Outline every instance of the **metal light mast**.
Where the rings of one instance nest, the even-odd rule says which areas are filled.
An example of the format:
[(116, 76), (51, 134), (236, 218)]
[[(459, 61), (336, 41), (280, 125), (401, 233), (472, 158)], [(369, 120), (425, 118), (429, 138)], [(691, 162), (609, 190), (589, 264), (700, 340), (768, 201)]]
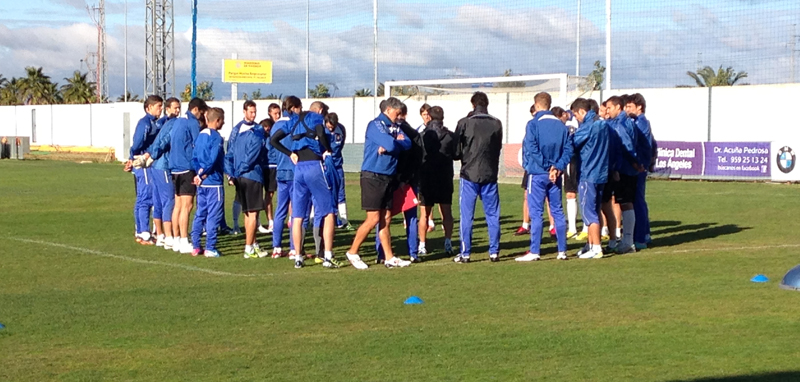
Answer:
[(175, 95), (174, 40), (174, 23), (173, 0), (146, 0), (145, 25), (145, 61), (144, 96), (155, 94), (164, 97)]

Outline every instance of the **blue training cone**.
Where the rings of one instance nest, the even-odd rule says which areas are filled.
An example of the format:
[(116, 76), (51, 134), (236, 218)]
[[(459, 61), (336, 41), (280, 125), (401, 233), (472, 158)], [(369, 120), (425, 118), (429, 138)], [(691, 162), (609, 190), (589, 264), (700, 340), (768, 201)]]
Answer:
[(765, 276), (761, 274), (759, 274), (755, 276), (749, 281), (757, 283), (764, 283), (770, 280)]
[(423, 300), (420, 298), (416, 296), (411, 296), (405, 300), (404, 304), (408, 305), (417, 304), (423, 304)]
[(4, 329), (5, 327), (1, 322), (0, 325), (0, 330)]

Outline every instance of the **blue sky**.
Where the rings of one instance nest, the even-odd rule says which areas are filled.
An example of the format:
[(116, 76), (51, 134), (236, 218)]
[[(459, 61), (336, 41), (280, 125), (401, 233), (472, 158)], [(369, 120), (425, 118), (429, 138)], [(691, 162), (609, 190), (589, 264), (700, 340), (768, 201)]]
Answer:
[[(432, 2), (394, 0), (379, 2), (380, 80), (445, 78), (453, 76), (494, 76), (509, 68), (518, 74), (575, 72), (577, 1), (465, 1), (451, 0)], [(717, 0), (713, 1), (662, 0), (650, 1), (617, 0), (613, 2), (612, 64), (614, 88), (667, 87), (692, 84), (686, 73), (699, 65), (728, 66), (750, 73), (746, 81), (754, 84), (790, 81), (790, 53), (791, 24), (800, 24), (800, 1)], [(229, 86), (220, 82), (220, 61), (236, 52), (240, 58), (273, 60), (275, 81), (270, 85), (240, 85), (240, 92), (260, 88), (262, 93), (303, 94), (305, 77), (305, 3), (258, 0), (200, 0), (198, 79), (214, 81), (217, 98), (229, 98)], [(40, 66), (58, 82), (80, 68), (86, 53), (95, 49), (97, 35), (85, 6), (98, 0), (29, 0), (0, 2), (0, 73), (8, 78), (22, 75), (26, 66)], [(340, 95), (351, 95), (355, 89), (372, 86), (372, 0), (316, 0), (311, 2), (311, 84), (326, 83)], [(582, 0), (581, 74), (589, 73), (595, 60), (605, 61), (605, 0)], [(115, 97), (123, 92), (124, 0), (107, 0), (108, 54), (111, 96)], [(144, 0), (128, 2), (128, 81), (131, 92), (142, 95)], [(175, 16), (177, 89), (189, 81), (190, 0), (174, 0)]]

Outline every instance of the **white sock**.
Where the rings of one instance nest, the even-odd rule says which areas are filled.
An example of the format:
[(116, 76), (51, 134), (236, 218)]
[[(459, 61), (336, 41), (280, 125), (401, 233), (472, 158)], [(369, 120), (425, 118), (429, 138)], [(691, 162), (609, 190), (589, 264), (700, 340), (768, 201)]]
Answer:
[(568, 232), (576, 232), (577, 230), (576, 222), (577, 218), (577, 203), (576, 199), (567, 199), (566, 207), (567, 211), (568, 221)]
[(233, 207), (233, 223), (234, 229), (238, 229), (240, 227), (239, 224), (239, 217), (242, 212), (242, 208), (241, 204), (235, 201), (234, 200)]
[(245, 253), (248, 254), (255, 252), (253, 246), (249, 245), (246, 245), (245, 248)]
[[(619, 228), (616, 228), (616, 232), (615, 233), (616, 237), (618, 240), (621, 239), (623, 230), (621, 227), (617, 227)], [(624, 219), (625, 221), (624, 217), (627, 215), (623, 214), (623, 224), (622, 222), (623, 226), (625, 224)]]
[(635, 225), (635, 213), (633, 209), (625, 211), (622, 211), (623, 219), (623, 236), (621, 241), (623, 248), (627, 248), (633, 245), (633, 233)]
[(274, 221), (271, 219), (270, 218), (268, 225), (269, 223), (269, 227), (271, 230), (274, 226)]
[(529, 229), (529, 223), (525, 222), (522, 223), (522, 228), (525, 229)]
[[(609, 231), (607, 226), (603, 226), (601, 230), (601, 236), (607, 236), (609, 235)], [(588, 232), (588, 229), (587, 230)]]
[(431, 227), (435, 227), (435, 223), (434, 220), (430, 219), (429, 221), (428, 219), (428, 226)]
[(324, 258), (327, 260), (331, 260), (333, 257), (332, 251), (324, 251)]
[(589, 229), (589, 225), (588, 225), (584, 223), (583, 228), (582, 226), (582, 231), (583, 233), (587, 233), (588, 235)]
[(595, 253), (599, 253), (602, 252), (602, 246), (598, 244), (594, 244), (596, 245), (591, 245), (591, 251)]
[(190, 245), (189, 239), (187, 238), (181, 238), (181, 245), (187, 246)]
[(554, 227), (551, 223), (551, 226), (550, 224), (548, 230), (551, 231), (555, 228)]
[(339, 219), (341, 220), (342, 225), (347, 225), (348, 223), (347, 212), (347, 208), (346, 203), (339, 203), (338, 206)]
[(426, 250), (426, 243), (424, 241), (420, 241), (418, 247), (419, 250)]

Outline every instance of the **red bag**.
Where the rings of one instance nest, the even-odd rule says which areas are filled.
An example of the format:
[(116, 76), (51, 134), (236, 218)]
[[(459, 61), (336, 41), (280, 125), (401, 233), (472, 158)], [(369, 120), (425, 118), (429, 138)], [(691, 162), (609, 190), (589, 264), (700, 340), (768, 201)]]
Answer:
[(391, 212), (392, 216), (394, 216), (400, 213), (416, 207), (419, 203), (418, 199), (411, 186), (405, 184), (394, 192)]

